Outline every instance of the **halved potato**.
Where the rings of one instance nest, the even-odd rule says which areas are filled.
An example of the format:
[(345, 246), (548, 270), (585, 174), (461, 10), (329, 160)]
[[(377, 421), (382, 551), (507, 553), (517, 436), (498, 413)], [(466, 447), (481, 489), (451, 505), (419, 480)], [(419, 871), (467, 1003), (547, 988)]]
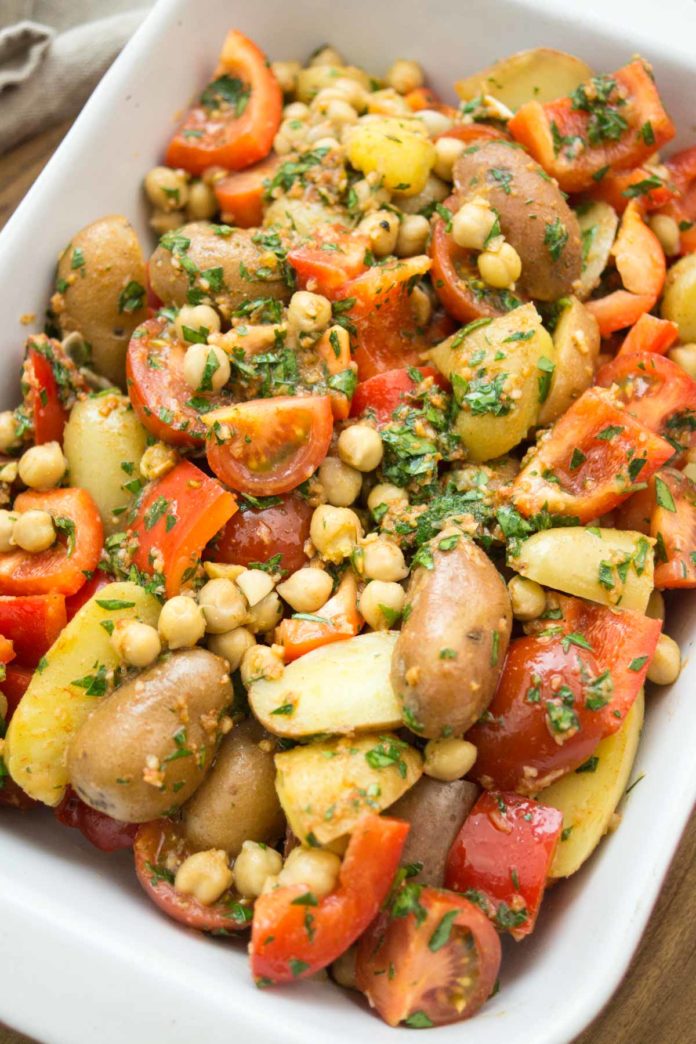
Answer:
[(391, 733), (375, 733), (355, 738), (346, 738), (300, 746), (275, 756), (277, 793), (291, 829), (306, 844), (326, 844), (352, 831), (360, 816), (367, 812), (380, 812), (392, 804), (418, 780), (422, 773), (422, 758), (419, 752)]
[(577, 296), (581, 301), (587, 299), (598, 284), (609, 259), (616, 236), (620, 217), (608, 203), (599, 201), (577, 207), (576, 214), (580, 228), (583, 251), (583, 264), (579, 283), (576, 289)]
[(135, 583), (119, 582), (104, 586), (81, 608), (60, 635), (37, 668), (8, 728), (4, 757), (7, 768), (14, 781), (33, 798), (51, 806), (59, 804), (68, 782), (67, 759), (69, 746), (73, 737), (108, 689), (109, 673), (119, 666), (120, 659), (111, 642), (107, 622), (114, 624), (121, 619), (135, 619), (156, 626), (161, 606), (157, 599)]
[(553, 334), (553, 341), (556, 353), (555, 366), (548, 395), (540, 410), (538, 422), (541, 426), (549, 425), (562, 415), (592, 382), (600, 345), (599, 325), (596, 319), (576, 297), (570, 297), (568, 305), (561, 314)]
[(598, 744), (590, 764), (594, 771), (571, 772), (541, 792), (539, 798), (545, 804), (559, 809), (563, 814), (564, 840), (559, 841), (549, 873), (550, 878), (567, 877), (576, 872), (591, 854), (607, 831), (613, 814), (625, 792), (637, 751), (644, 715), (644, 696), (641, 690), (621, 728)]
[(252, 684), (248, 693), (250, 705), (256, 717), (269, 731), (284, 737), (297, 738), (321, 734), (344, 734), (382, 729), (398, 728), (402, 723), (401, 709), (390, 682), (391, 657), (398, 632), (370, 632), (336, 644), (319, 648), (301, 657), (286, 667), (281, 678), (274, 680), (259, 679)]
[(645, 612), (653, 586), (654, 557), (652, 547), (654, 541), (637, 531), (571, 526), (550, 529), (536, 533), (522, 543), (517, 554), (510, 563), (520, 574), (549, 588), (607, 605)]
[(544, 103), (570, 94), (584, 81), (593, 76), (593, 70), (581, 59), (564, 52), (548, 48), (536, 48), (515, 53), (455, 83), (455, 89), (461, 100), (468, 101), (480, 94), (490, 94), (514, 111), (527, 101), (534, 100)]

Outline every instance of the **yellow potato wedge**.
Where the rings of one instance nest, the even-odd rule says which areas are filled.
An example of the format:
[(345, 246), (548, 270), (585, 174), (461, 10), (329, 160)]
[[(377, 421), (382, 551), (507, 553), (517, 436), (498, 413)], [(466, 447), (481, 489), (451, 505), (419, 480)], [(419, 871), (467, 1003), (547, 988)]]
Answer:
[(600, 347), (599, 325), (596, 319), (576, 297), (570, 297), (568, 305), (561, 314), (553, 334), (555, 353), (555, 366), (548, 396), (541, 408), (538, 420), (540, 426), (550, 425), (561, 416), (593, 381), (594, 370)]
[(462, 101), (468, 101), (481, 94), (490, 94), (514, 111), (527, 101), (536, 100), (543, 104), (569, 94), (581, 83), (593, 76), (593, 71), (584, 61), (564, 52), (548, 48), (535, 48), (516, 53), (482, 70), (455, 83), (455, 90)]
[(547, 587), (606, 605), (629, 609), (644, 613), (653, 587), (654, 558), (651, 539), (637, 531), (578, 527), (554, 528), (538, 532), (522, 543), (515, 558), (510, 560), (511, 566), (522, 575)]
[(637, 751), (644, 715), (644, 694), (640, 692), (621, 728), (598, 745), (590, 762), (594, 771), (571, 772), (542, 791), (539, 798), (543, 803), (559, 809), (563, 814), (563, 824), (566, 840), (559, 841), (550, 870), (550, 878), (565, 878), (576, 872), (592, 853), (608, 830), (612, 816), (626, 790)]
[(326, 844), (351, 831), (364, 812), (380, 812), (392, 804), (418, 780), (422, 773), (422, 757), (418, 751), (390, 733), (374, 733), (354, 738), (345, 738), (299, 746), (275, 756), (277, 793), (291, 829), (306, 844)]
[(381, 631), (368, 633), (337, 643), (319, 648), (301, 657), (286, 667), (281, 678), (274, 680), (259, 679), (252, 684), (248, 693), (250, 705), (257, 719), (271, 732), (283, 737), (298, 738), (321, 734), (345, 734), (401, 727), (402, 721), (401, 711), (390, 682), (391, 657), (398, 632)]
[(72, 738), (108, 689), (109, 673), (119, 666), (120, 660), (110, 641), (109, 628), (101, 625), (107, 621), (114, 624), (121, 619), (136, 619), (155, 626), (161, 609), (156, 598), (134, 583), (120, 582), (107, 585), (98, 591), (78, 612), (63, 631), (38, 667), (8, 729), (4, 757), (7, 768), (14, 781), (33, 798), (51, 806), (59, 804), (68, 782), (67, 753)]
[(583, 251), (583, 265), (576, 296), (582, 301), (588, 298), (598, 284), (609, 259), (616, 235), (619, 221), (618, 215), (608, 203), (599, 201), (579, 206), (576, 211), (580, 228)]

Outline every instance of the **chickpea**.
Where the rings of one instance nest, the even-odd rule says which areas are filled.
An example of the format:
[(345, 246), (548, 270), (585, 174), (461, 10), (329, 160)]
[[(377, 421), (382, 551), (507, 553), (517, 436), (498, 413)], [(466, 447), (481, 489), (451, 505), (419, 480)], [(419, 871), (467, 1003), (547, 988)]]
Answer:
[(367, 106), (367, 102), (370, 94), (358, 81), (347, 77), (337, 77), (333, 83), (331, 89), (337, 93), (340, 97), (354, 108), (358, 112), (364, 112)]
[(21, 480), (29, 487), (34, 489), (45, 490), (55, 487), (59, 484), (65, 473), (67, 462), (58, 442), (49, 442), (29, 448), (22, 456), (19, 461), (18, 473)]
[(283, 110), (283, 115), (285, 119), (300, 120), (305, 120), (309, 119), (310, 113), (309, 107), (303, 102), (296, 101), (285, 106)]
[(367, 499), (367, 505), (370, 511), (374, 513), (381, 505), (386, 505), (388, 509), (398, 510), (407, 508), (409, 503), (408, 495), (404, 489), (388, 483), (381, 483), (374, 486), (370, 492)]
[(16, 546), (13, 537), (13, 532), (15, 524), (19, 516), (15, 513), (7, 510), (0, 510), (0, 552), (7, 552), (11, 550)]
[(234, 880), (234, 875), (228, 864), (227, 854), (222, 850), (212, 849), (192, 854), (183, 861), (177, 871), (174, 884), (175, 889), (180, 893), (192, 895), (204, 905), (210, 905), (217, 901), (232, 884)]
[(186, 221), (186, 216), (184, 212), (180, 210), (169, 212), (159, 210), (155, 210), (150, 217), (149, 222), (151, 228), (156, 235), (162, 236), (168, 232), (174, 231), (182, 226)]
[(216, 392), (222, 389), (230, 378), (231, 368), (228, 356), (222, 349), (214, 345), (206, 344), (191, 344), (186, 351), (183, 364), (183, 375), (188, 385), (195, 391), (211, 391)]
[(368, 472), (374, 470), (381, 463), (383, 456), (383, 445), (379, 433), (369, 425), (358, 423), (343, 430), (339, 436), (337, 446), (340, 459), (345, 463), (361, 472)]
[(253, 634), (246, 627), (239, 627), (221, 634), (208, 635), (207, 646), (210, 651), (228, 661), (230, 672), (238, 670), (245, 654), (256, 642)]
[(219, 332), (221, 327), (220, 317), (214, 308), (209, 305), (197, 305), (195, 306), (184, 306), (179, 309), (175, 321), (175, 327), (178, 335), (181, 340), (187, 341), (186, 328), (206, 337), (210, 334)]
[(177, 595), (165, 602), (162, 608), (158, 623), (158, 629), (160, 636), (170, 649), (186, 648), (194, 646), (204, 635), (206, 628), (206, 621), (203, 611), (193, 598), (182, 595)]
[(377, 210), (364, 217), (358, 225), (358, 231), (368, 235), (370, 242), (370, 247), (375, 256), (381, 258), (393, 254), (396, 247), (400, 223), (398, 218), (393, 212), (385, 210)]
[(436, 110), (423, 109), (414, 114), (425, 126), (430, 137), (434, 138), (439, 136), (450, 130), (453, 125), (453, 120), (448, 116)]
[(516, 619), (523, 621), (529, 621), (537, 618), (544, 612), (546, 604), (546, 597), (543, 588), (535, 581), (516, 575), (508, 582), (508, 591), (510, 596), (513, 614)]
[(255, 634), (270, 632), (279, 623), (283, 613), (283, 608), (279, 595), (273, 591), (254, 606), (250, 608), (246, 627)]
[(354, 503), (360, 493), (362, 485), (362, 476), (360, 472), (346, 464), (337, 457), (326, 457), (320, 466), (319, 471), (319, 478), (324, 489), (328, 503), (337, 507), (347, 507)]
[(430, 740), (425, 747), (424, 771), (428, 776), (442, 781), (451, 782), (464, 776), (470, 771), (476, 761), (477, 749), (473, 744), (465, 740), (456, 738)]
[(312, 54), (307, 64), (308, 67), (321, 66), (344, 66), (344, 60), (341, 54), (332, 46), (328, 45), (324, 45)]
[(668, 356), (670, 360), (682, 368), (691, 378), (696, 380), (696, 343), (690, 343), (677, 346), (669, 351)]
[(201, 589), (198, 595), (198, 603), (205, 619), (205, 628), (208, 633), (221, 634), (234, 629), (244, 624), (248, 616), (248, 608), (247, 603), (236, 583), (227, 579), (214, 579), (207, 582)]
[(392, 628), (396, 620), (402, 613), (405, 602), (405, 593), (401, 585), (395, 582), (387, 582), (379, 580), (371, 580), (365, 587), (359, 599), (359, 608), (368, 625), (374, 630), (383, 630)]
[(121, 620), (116, 623), (111, 638), (111, 643), (119, 656), (126, 664), (140, 668), (147, 667), (156, 660), (161, 651), (161, 642), (159, 634), (156, 628), (135, 620)]
[(5, 451), (16, 447), (19, 443), (19, 439), (17, 433), (17, 425), (15, 416), (13, 411), (8, 410), (0, 412), (0, 451)]
[(512, 287), (521, 274), (522, 267), (520, 255), (511, 244), (504, 241), (495, 249), (489, 248), (482, 251), (477, 258), (477, 264), (481, 277), (488, 285), (498, 289), (506, 289)]
[(278, 877), (278, 884), (283, 885), (302, 884), (319, 899), (327, 895), (335, 889), (341, 865), (341, 859), (332, 852), (326, 850), (297, 847), (290, 852)]
[(244, 596), (249, 606), (253, 607), (269, 594), (274, 589), (274, 582), (270, 575), (261, 569), (245, 569), (236, 579), (237, 586)]
[(413, 60), (399, 59), (392, 64), (387, 73), (385, 79), (386, 84), (401, 94), (407, 94), (423, 85), (424, 81), (423, 71), (419, 63)]
[(157, 442), (146, 448), (139, 464), (139, 470), (143, 477), (150, 481), (160, 478), (173, 469), (179, 460), (179, 455), (175, 449), (163, 442)]
[(370, 93), (367, 97), (367, 109), (369, 114), (391, 116), (411, 116), (412, 112), (406, 100), (393, 88), (386, 88)]
[(244, 655), (241, 664), (241, 677), (245, 686), (250, 686), (254, 681), (262, 679), (275, 680), (283, 676), (284, 664), (279, 654), (271, 648), (265, 645), (255, 644), (248, 649)]
[(351, 555), (363, 532), (359, 517), (356, 513), (348, 508), (321, 505), (314, 510), (310, 525), (310, 535), (312, 542), (322, 558), (337, 564)]
[(650, 595), (646, 611), (646, 615), (650, 618), (664, 621), (665, 617), (665, 604), (664, 597), (661, 591), (654, 588)]
[(183, 171), (176, 170), (162, 166), (158, 166), (149, 171), (144, 180), (144, 186), (146, 194), (151, 204), (160, 211), (167, 213), (180, 210), (187, 204), (189, 192), (187, 178)]
[(362, 213), (368, 213), (381, 207), (390, 202), (391, 196), (390, 192), (381, 185), (380, 179), (373, 179), (371, 174), (368, 177), (357, 181), (352, 186), (356, 201), (355, 208)]
[(326, 572), (320, 569), (306, 567), (296, 571), (278, 586), (277, 590), (281, 597), (297, 612), (313, 613), (322, 607), (330, 597), (333, 589), (333, 582), (331, 576)]
[(271, 69), (283, 93), (288, 94), (294, 93), (297, 86), (298, 76), (301, 69), (301, 64), (297, 61), (276, 61), (271, 64)]
[(276, 152), (283, 154), (298, 148), (305, 141), (308, 131), (308, 126), (306, 122), (296, 119), (289, 119), (285, 118), (281, 123), (274, 139), (274, 147)]
[(331, 303), (325, 296), (305, 291), (298, 291), (292, 295), (288, 307), (288, 313), (287, 317), (289, 329), (294, 329), (297, 334), (318, 335), (324, 331), (331, 323), (332, 315)]
[(671, 216), (656, 214), (649, 219), (649, 225), (652, 230), (658, 239), (664, 251), (667, 256), (673, 256), (679, 253), (680, 247), (680, 232), (678, 224)]
[(435, 150), (436, 156), (433, 170), (436, 175), (446, 181), (451, 182), (453, 179), (453, 168), (456, 161), (462, 154), (466, 148), (466, 143), (456, 138), (444, 136), (435, 142)]
[(14, 544), (30, 553), (38, 553), (48, 549), (55, 543), (56, 533), (51, 515), (47, 512), (40, 510), (30, 510), (19, 514), (14, 526), (12, 537)]
[(369, 579), (390, 582), (404, 579), (408, 574), (408, 569), (402, 551), (396, 543), (383, 537), (370, 537), (365, 542), (362, 548), (363, 554), (362, 562), (364, 576)]
[(430, 224), (424, 216), (415, 214), (407, 214), (401, 220), (394, 253), (399, 257), (409, 257), (425, 253), (430, 232)]
[(423, 329), (427, 326), (432, 316), (432, 302), (429, 293), (420, 285), (415, 285), (411, 291), (409, 298), (410, 308), (417, 326)]
[(194, 221), (211, 219), (216, 213), (218, 209), (217, 199), (212, 187), (201, 180), (196, 180), (190, 185), (188, 202), (186, 210), (188, 219)]
[(434, 202), (442, 202), (452, 193), (451, 185), (431, 173), (428, 178), (424, 187), (416, 196), (405, 196), (398, 193), (394, 195), (392, 202), (404, 214), (417, 215), (427, 206)]
[(254, 899), (261, 895), (267, 879), (280, 873), (282, 866), (282, 857), (278, 852), (264, 844), (249, 840), (243, 842), (241, 850), (234, 864), (234, 869), (236, 890), (245, 898)]
[(681, 670), (681, 658), (679, 646), (673, 639), (663, 632), (659, 638), (656, 650), (647, 672), (647, 679), (655, 684), (662, 686), (671, 684), (677, 680)]
[(456, 244), (466, 249), (482, 250), (485, 242), (496, 222), (496, 215), (486, 200), (477, 197), (461, 206), (452, 219), (452, 236)]

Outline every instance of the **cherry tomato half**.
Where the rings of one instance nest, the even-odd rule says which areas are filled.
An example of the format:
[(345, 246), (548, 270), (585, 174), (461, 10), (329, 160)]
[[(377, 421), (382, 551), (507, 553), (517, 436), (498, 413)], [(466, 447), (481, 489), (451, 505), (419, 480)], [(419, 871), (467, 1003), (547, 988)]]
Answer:
[(265, 498), (268, 504), (250, 497), (247, 501), (242, 497), (239, 510), (227, 523), (211, 547), (209, 557), (217, 561), (248, 566), (252, 563), (265, 562), (279, 554), (279, 569), (291, 573), (301, 568), (308, 560), (304, 550), (305, 543), (309, 537), (311, 518), (314, 510), (307, 500), (298, 494), (285, 494), (277, 497)]
[(449, 388), (449, 384), (443, 376), (431, 366), (415, 368), (390, 370), (376, 375), (358, 384), (351, 405), (351, 416), (358, 417), (368, 413), (380, 424), (385, 424), (391, 421), (393, 412), (418, 385), (413, 378), (419, 372), (421, 380), (431, 376), (437, 385), (446, 390)]
[(96, 810), (87, 805), (68, 787), (62, 801), (54, 810), (55, 817), (67, 827), (78, 829), (89, 842), (102, 852), (111, 852), (132, 847), (138, 828), (137, 824), (124, 823), (116, 820), (102, 812)]

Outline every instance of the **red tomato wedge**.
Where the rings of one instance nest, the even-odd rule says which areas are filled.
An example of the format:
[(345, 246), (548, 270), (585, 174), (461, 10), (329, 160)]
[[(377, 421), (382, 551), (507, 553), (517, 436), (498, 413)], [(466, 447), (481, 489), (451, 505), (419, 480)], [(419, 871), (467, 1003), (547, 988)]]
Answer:
[(91, 496), (85, 490), (74, 488), (61, 488), (43, 492), (26, 491), (15, 499), (14, 510), (20, 512), (37, 509), (45, 511), (53, 516), (58, 532), (57, 542), (48, 550), (38, 553), (30, 553), (20, 549), (0, 554), (0, 594), (31, 595), (57, 593), (67, 595), (75, 594), (86, 582), (86, 574), (95, 569), (98, 563), (103, 543), (103, 528), (99, 512)]
[(88, 579), (80, 590), (74, 595), (68, 597), (65, 602), (66, 613), (68, 621), (72, 619), (83, 605), (99, 590), (108, 584), (113, 582), (113, 577), (106, 573), (100, 570), (96, 570), (92, 576)]
[(215, 182), (213, 186), (216, 198), (221, 211), (221, 220), (236, 227), (249, 228), (261, 226), (263, 218), (263, 208), (265, 183), (272, 178), (281, 160), (276, 154), (271, 154), (265, 159), (244, 170), (234, 172)]
[(333, 309), (350, 322), (355, 348), (354, 359), (358, 366), (359, 379), (364, 380), (384, 371), (417, 364), (421, 356), (431, 345), (424, 330), (417, 328), (409, 296), (413, 283), (431, 268), (431, 260), (424, 255), (391, 262), (371, 268), (363, 274), (345, 285), (337, 295), (340, 304), (335, 304)]
[(57, 593), (22, 596), (0, 596), (0, 633), (13, 642), (15, 655), (26, 667), (34, 667), (51, 646), (67, 623), (65, 595)]
[(621, 525), (637, 525), (656, 540), (654, 582), (657, 589), (688, 588), (696, 587), (696, 485), (683, 473), (673, 468), (665, 468), (656, 473), (649, 482), (648, 488), (631, 498), (621, 516)]
[[(5, 678), (0, 684), (0, 689), (5, 696), (8, 704), (8, 710), (6, 721), (9, 722), (28, 687), (34, 672), (32, 668), (13, 663), (7, 665), (5, 669)], [(0, 653), (0, 662), (5, 662), (2, 658)]]
[(250, 951), (252, 973), (258, 984), (283, 983), (305, 978), (331, 963), (357, 939), (375, 917), (392, 884), (410, 826), (401, 821), (368, 814), (360, 819), (353, 831), (343, 860), (336, 889), (322, 898), (316, 898), (304, 884), (279, 887), (259, 897), (255, 902)]
[(316, 614), (298, 614), (282, 621), (276, 630), (276, 641), (284, 647), (284, 660), (289, 662), (321, 646), (350, 638), (358, 634), (363, 622), (357, 608), (357, 585), (353, 573), (346, 571), (336, 592)]
[[(356, 417), (367, 415), (375, 420), (380, 425), (389, 423), (394, 412), (418, 386), (419, 381), (431, 377), (436, 384), (444, 390), (449, 390), (449, 383), (434, 367), (419, 367), (386, 371), (358, 384), (351, 405), (351, 416)], [(416, 374), (420, 375), (418, 382), (414, 379)]]
[(596, 382), (599, 386), (612, 389), (625, 405), (625, 410), (652, 431), (665, 435), (681, 427), (693, 428), (693, 419), (696, 414), (696, 382), (680, 367), (672, 361), (653, 352), (621, 353), (615, 359), (600, 368), (596, 376)]
[(637, 480), (645, 481), (674, 454), (673, 447), (631, 416), (628, 410), (619, 408), (606, 390), (590, 387), (556, 423), (548, 436), (539, 441), (534, 453), (513, 483), (513, 502), (523, 514), (530, 516), (546, 508), (552, 513), (574, 517), (584, 524), (615, 508), (630, 496)]
[(313, 508), (299, 493), (261, 499), (242, 497), (239, 510), (226, 524), (209, 550), (209, 557), (214, 561), (248, 566), (254, 563), (264, 563), (279, 554), (278, 569), (289, 574), (301, 568), (308, 560), (304, 547), (309, 535)]
[(407, 883), (401, 893), (397, 892), (389, 910), (381, 913), (359, 942), (355, 982), (381, 1017), (392, 1027), (402, 1023), (411, 1028), (424, 1028), (456, 1022), (471, 1017), (493, 993), (501, 962), (501, 946), (497, 933), (481, 910), (463, 897), (448, 891)]
[[(617, 170), (640, 165), (674, 136), (675, 129), (663, 106), (649, 67), (642, 59), (636, 59), (610, 76), (596, 77), (577, 88), (573, 95), (543, 104), (533, 100), (522, 105), (509, 122), (508, 130), (557, 181), (565, 192), (577, 192), (595, 186), (594, 176), (607, 167)], [(650, 133), (641, 131), (647, 124)]]
[(138, 504), (137, 516), (128, 529), (130, 540), (135, 546), (132, 559), (137, 568), (148, 575), (159, 574), (165, 579), (167, 598), (177, 594), (183, 584), (195, 570), (205, 546), (223, 527), (238, 509), (235, 497), (189, 461), (181, 461), (176, 467), (145, 489)]
[(89, 842), (102, 852), (111, 852), (132, 847), (139, 825), (121, 822), (87, 805), (68, 787), (64, 797), (54, 811), (56, 818), (67, 827), (78, 829)]
[(289, 492), (310, 477), (328, 453), (333, 429), (333, 416), (330, 396), (281, 397), (253, 400), (206, 413), (205, 422), (210, 430), (207, 448), (207, 458), (212, 471), (230, 488), (259, 497)]
[(631, 199), (635, 198), (644, 212), (656, 210), (668, 203), (676, 195), (676, 187), (667, 181), (663, 181), (649, 168), (639, 166), (627, 170), (609, 171), (600, 179), (589, 195), (594, 199), (606, 202), (614, 208), (619, 214), (623, 213)]
[(358, 277), (368, 269), (365, 260), (370, 244), (369, 236), (355, 231), (349, 231), (339, 225), (321, 227), (314, 231), (311, 241), (296, 246), (289, 250), (287, 259), (297, 274), (298, 286), (333, 298), (349, 281)]
[(169, 166), (186, 170), (199, 176), (209, 166), (219, 166), (231, 170), (243, 169), (265, 158), (270, 150), (282, 116), (282, 92), (265, 56), (255, 44), (237, 30), (231, 30), (224, 42), (215, 78), (202, 93), (199, 103), (189, 111), (181, 126), (168, 145), (164, 161)]
[(133, 844), (136, 874), (141, 885), (150, 899), (167, 915), (191, 928), (223, 935), (245, 929), (251, 919), (251, 907), (230, 889), (212, 905), (205, 905), (193, 896), (178, 892), (174, 887), (174, 873), (171, 868), (171, 862), (180, 865), (192, 852), (185, 839), (181, 828), (177, 823), (167, 819), (161, 819), (139, 826)]
[(646, 312), (628, 332), (619, 350), (619, 355), (633, 354), (637, 352), (653, 352), (659, 355), (664, 355), (679, 338), (679, 329), (677, 324), (669, 320), (661, 319)]
[(29, 341), (22, 377), (25, 400), (30, 408), (32, 418), (35, 444), (41, 444), (52, 441), (62, 443), (64, 428), (69, 416), (61, 401), (58, 387), (51, 362), (43, 352), (51, 342), (42, 343), (38, 338), (36, 342)]
[(662, 212), (676, 219), (680, 229), (680, 252), (686, 254), (696, 250), (696, 146), (692, 146), (668, 158), (665, 163), (671, 178), (678, 190), (677, 198), (668, 203)]
[(498, 791), (482, 794), (462, 826), (449, 852), (445, 874), (445, 886), (463, 894), (482, 908), (499, 929), (509, 931), (518, 942), (533, 931), (544, 892), (549, 870), (562, 829), (563, 815), (559, 810), (513, 793)]
[(225, 404), (227, 396), (205, 392), (194, 393), (183, 375), (183, 362), (188, 345), (176, 336), (173, 325), (163, 316), (148, 320), (135, 330), (128, 346), (126, 361), (128, 393), (134, 409), (144, 427), (157, 439), (182, 448), (196, 448), (204, 444), (207, 431), (202, 419), (202, 411)]

